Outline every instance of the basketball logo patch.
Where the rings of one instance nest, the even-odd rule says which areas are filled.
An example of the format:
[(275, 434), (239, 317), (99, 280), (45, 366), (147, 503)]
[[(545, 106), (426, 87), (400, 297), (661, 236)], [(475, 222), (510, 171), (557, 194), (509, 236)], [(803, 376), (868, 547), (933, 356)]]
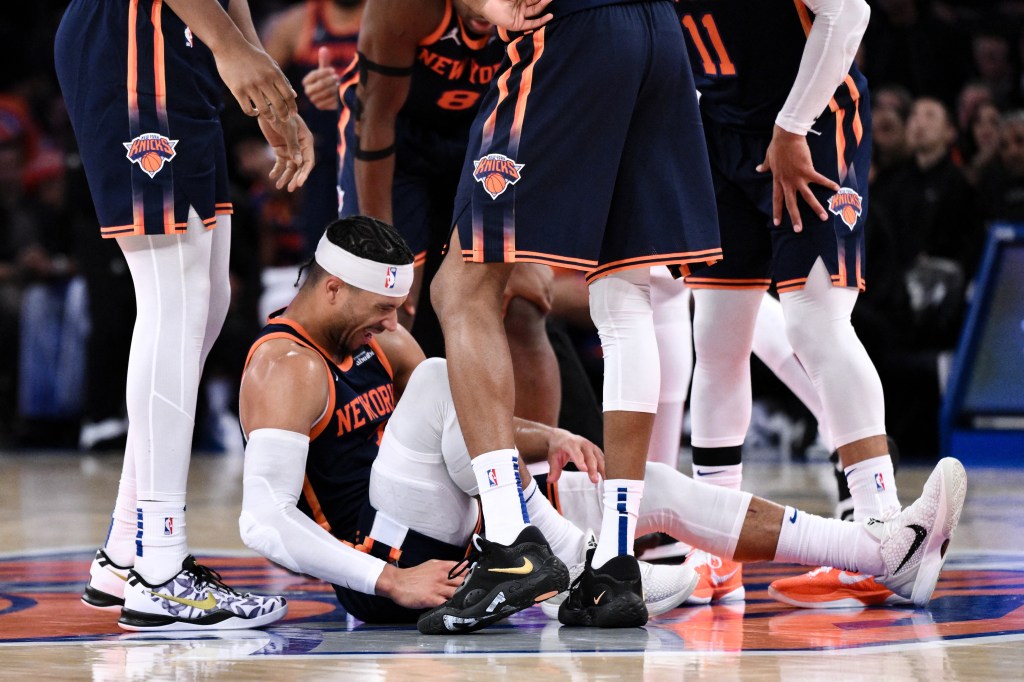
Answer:
[(516, 184), (521, 178), (520, 172), (525, 164), (519, 164), (512, 159), (502, 154), (489, 154), (474, 162), (473, 178), (483, 185), (484, 189), (493, 200), (507, 190), (508, 186)]
[(155, 133), (146, 133), (135, 137), (132, 141), (123, 143), (127, 151), (126, 157), (133, 163), (135, 163), (152, 178), (162, 169), (165, 163), (171, 161), (176, 154), (175, 150), (178, 140), (172, 140), (162, 135)]
[(395, 288), (397, 281), (397, 267), (393, 267), (389, 266), (386, 270), (385, 279), (385, 288), (391, 289)]
[(862, 197), (855, 191), (849, 188), (844, 187), (829, 199), (829, 209), (831, 213), (840, 217), (851, 231), (855, 228), (857, 220), (862, 213)]

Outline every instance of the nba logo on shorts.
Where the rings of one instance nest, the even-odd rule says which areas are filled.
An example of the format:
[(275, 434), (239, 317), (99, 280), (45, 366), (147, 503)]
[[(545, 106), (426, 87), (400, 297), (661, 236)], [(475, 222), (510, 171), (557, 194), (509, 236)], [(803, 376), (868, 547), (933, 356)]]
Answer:
[(167, 536), (173, 535), (173, 517), (165, 517), (164, 522), (164, 535)]
[(498, 485), (496, 469), (490, 469), (487, 473), (487, 477), (490, 488)]
[(875, 473), (874, 476), (874, 480), (876, 487), (876, 491), (885, 491), (885, 486), (884, 481), (882, 473)]
[(385, 288), (391, 289), (395, 288), (397, 281), (397, 267), (388, 267), (385, 278)]
[(155, 133), (146, 133), (136, 137), (132, 141), (122, 143), (127, 151), (126, 157), (133, 163), (138, 164), (142, 170), (152, 178), (162, 169), (165, 163), (171, 161), (176, 154), (175, 150), (178, 140), (172, 140), (162, 135)]

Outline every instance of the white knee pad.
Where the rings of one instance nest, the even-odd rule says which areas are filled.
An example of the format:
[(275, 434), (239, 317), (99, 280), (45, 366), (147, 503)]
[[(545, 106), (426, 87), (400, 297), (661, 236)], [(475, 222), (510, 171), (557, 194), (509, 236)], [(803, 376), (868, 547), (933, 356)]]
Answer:
[(884, 434), (884, 397), (880, 380), (872, 362), (852, 327), (850, 316), (858, 295), (857, 289), (833, 286), (825, 265), (819, 259), (812, 269), (803, 289), (784, 293), (780, 296), (785, 316), (787, 334), (796, 354), (818, 392), (836, 447), (871, 436)]
[(754, 327), (763, 296), (761, 290), (735, 290), (693, 289), (695, 310), (693, 328), (695, 355), (691, 403), (692, 445), (705, 448), (738, 446), (743, 443), (750, 421), (752, 396), (749, 359), (753, 342)]
[(659, 399), (660, 385), (660, 367), (651, 302), (650, 283), (650, 270), (645, 267), (617, 272), (590, 283), (590, 311), (601, 340), (604, 357), (603, 411), (624, 411), (656, 413)]

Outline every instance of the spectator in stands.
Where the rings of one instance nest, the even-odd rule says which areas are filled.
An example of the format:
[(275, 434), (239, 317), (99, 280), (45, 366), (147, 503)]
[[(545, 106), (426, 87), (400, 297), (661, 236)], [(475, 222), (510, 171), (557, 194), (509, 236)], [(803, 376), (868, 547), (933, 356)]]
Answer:
[(979, 190), (981, 199), (980, 204), (983, 218), (989, 221), (1003, 221), (1024, 222), (1024, 111), (1019, 110), (1006, 115), (999, 128), (998, 146), (999, 150), (998, 155), (982, 170)]
[[(969, 182), (977, 188), (981, 184), (985, 168), (999, 157), (1002, 133), (1002, 115), (996, 105), (990, 102), (983, 102), (976, 107), (963, 130), (963, 141), (961, 148), (964, 158), (964, 173)], [(986, 210), (986, 202), (982, 200), (981, 205), (983, 214)]]
[(1019, 105), (1021, 100), (1020, 90), (1013, 61), (1011, 45), (1007, 36), (994, 30), (987, 30), (972, 36), (972, 54), (974, 71), (979, 82), (987, 86), (995, 103), (1000, 106), (1005, 107)]

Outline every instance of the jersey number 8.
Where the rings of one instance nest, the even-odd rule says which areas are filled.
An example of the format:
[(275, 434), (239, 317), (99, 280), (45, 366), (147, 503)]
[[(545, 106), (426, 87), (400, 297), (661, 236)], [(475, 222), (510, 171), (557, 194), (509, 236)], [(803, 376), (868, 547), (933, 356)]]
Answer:
[(471, 108), (475, 105), (480, 97), (479, 93), (473, 91), (457, 90), (450, 90), (443, 93), (441, 97), (437, 100), (437, 105), (442, 108), (448, 110), (463, 110)]

